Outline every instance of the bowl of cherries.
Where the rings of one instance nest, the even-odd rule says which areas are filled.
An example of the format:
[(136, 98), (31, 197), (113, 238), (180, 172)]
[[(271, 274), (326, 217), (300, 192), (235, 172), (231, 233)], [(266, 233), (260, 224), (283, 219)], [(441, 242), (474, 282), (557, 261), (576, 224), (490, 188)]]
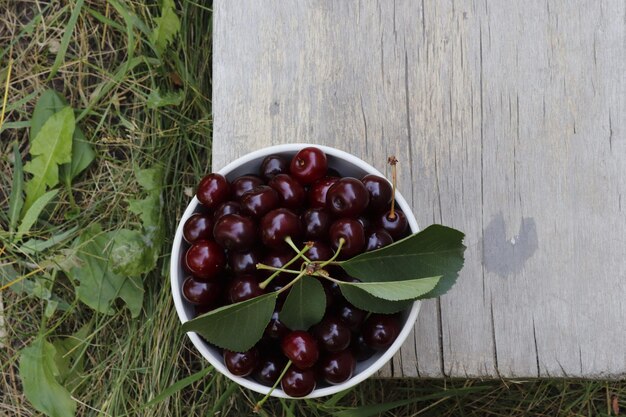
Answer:
[(393, 183), (372, 166), (350, 154), (331, 147), (303, 144), (288, 144), (264, 148), (241, 157), (217, 172), (206, 175), (197, 185), (196, 195), (187, 207), (179, 223), (172, 248), (171, 287), (177, 313), (194, 346), (220, 372), (245, 387), (262, 394), (286, 398), (313, 398), (332, 394), (352, 387), (375, 373), (397, 352), (413, 327), (420, 307), (420, 299), (438, 297), (452, 286), (463, 264), (463, 233), (444, 226), (434, 225), (420, 232), (408, 203), (395, 189), (395, 158), (390, 158)]

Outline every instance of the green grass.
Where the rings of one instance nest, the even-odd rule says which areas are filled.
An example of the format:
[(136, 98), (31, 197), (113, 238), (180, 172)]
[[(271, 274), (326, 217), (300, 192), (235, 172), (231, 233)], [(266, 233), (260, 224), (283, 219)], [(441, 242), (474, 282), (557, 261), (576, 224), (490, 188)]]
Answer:
[[(0, 236), (0, 266), (12, 265), (21, 277), (27, 275), (51, 287), (53, 293), (71, 304), (67, 312), (58, 311), (45, 321), (46, 301), (31, 294), (18, 294), (10, 289), (2, 292), (6, 336), (0, 349), (0, 416), (38, 416), (24, 396), (18, 373), (19, 352), (43, 331), (52, 342), (88, 326), (87, 342), (77, 347), (77, 376), (64, 382), (78, 403), (78, 416), (172, 416), (249, 415), (259, 395), (238, 387), (212, 370), (185, 388), (170, 386), (208, 367), (181, 331), (169, 292), (167, 267), (169, 249), (176, 224), (198, 178), (211, 170), (211, 10), (203, 2), (183, 1), (177, 5), (182, 28), (174, 43), (161, 55), (156, 54), (150, 35), (160, 11), (156, 1), (58, 0), (53, 2), (0, 0), (0, 85), (5, 86), (10, 58), (12, 66), (4, 124), (0, 129), (0, 226), (7, 231), (9, 198), (13, 171), (12, 145), (18, 142), (22, 160), (28, 159), (28, 124), (38, 95), (47, 88), (57, 89), (77, 111), (84, 132), (97, 151), (97, 160), (68, 187), (61, 186), (58, 201), (48, 207), (28, 237), (47, 239), (75, 228), (65, 240), (40, 253), (25, 256), (4, 231)], [(340, 396), (309, 401), (268, 400), (263, 412), (269, 416), (350, 415), (498, 416), (615, 415), (614, 408), (626, 394), (626, 384), (618, 382), (561, 380), (518, 381), (440, 380), (371, 380)], [(69, 257), (67, 249), (74, 238), (92, 223), (99, 223), (108, 230), (137, 224), (125, 201), (141, 192), (134, 176), (135, 167), (148, 167), (160, 164), (165, 169), (164, 214), (167, 230), (158, 267), (144, 277), (145, 296), (142, 313), (134, 320), (124, 308), (112, 316), (100, 315), (74, 300), (74, 285), (62, 274), (46, 266)], [(182, 95), (180, 104), (150, 108), (149, 95), (156, 90)], [(80, 209), (80, 216), (66, 218), (72, 207), (72, 197)]]

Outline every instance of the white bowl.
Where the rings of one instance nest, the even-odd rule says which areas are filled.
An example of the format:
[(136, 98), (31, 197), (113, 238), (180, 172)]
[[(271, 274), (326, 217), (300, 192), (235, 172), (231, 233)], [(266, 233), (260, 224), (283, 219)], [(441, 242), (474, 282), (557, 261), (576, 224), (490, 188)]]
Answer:
[[(217, 171), (230, 180), (242, 175), (258, 171), (262, 161), (268, 155), (277, 154), (291, 157), (304, 147), (314, 146), (324, 151), (327, 155), (329, 167), (337, 169), (342, 175), (359, 178), (367, 174), (384, 175), (370, 165), (358, 158), (346, 152), (326, 146), (307, 144), (285, 144), (264, 148), (245, 155)], [(386, 351), (377, 353), (366, 361), (358, 362), (353, 377), (344, 383), (317, 388), (305, 398), (313, 398), (335, 394), (362, 382), (383, 367), (399, 349), (409, 334), (415, 323), (420, 307), (420, 302), (416, 301), (411, 308), (402, 313), (404, 324), (396, 340)], [(183, 246), (183, 226), (186, 221), (198, 208), (199, 202), (195, 196), (183, 214), (176, 232), (171, 255), (171, 288), (177, 313), (182, 323), (194, 318), (194, 307), (183, 299), (181, 290), (182, 284), (186, 276), (180, 263)], [(222, 356), (218, 350), (208, 344), (195, 332), (187, 333), (196, 348), (217, 370), (242, 386), (262, 394), (267, 394), (271, 388), (251, 379), (237, 376), (230, 373), (223, 362)], [(414, 233), (420, 230), (410, 207), (400, 193), (396, 192), (396, 201), (399, 207), (406, 215), (410, 229)], [(283, 392), (279, 385), (272, 393), (273, 397), (291, 398)]]

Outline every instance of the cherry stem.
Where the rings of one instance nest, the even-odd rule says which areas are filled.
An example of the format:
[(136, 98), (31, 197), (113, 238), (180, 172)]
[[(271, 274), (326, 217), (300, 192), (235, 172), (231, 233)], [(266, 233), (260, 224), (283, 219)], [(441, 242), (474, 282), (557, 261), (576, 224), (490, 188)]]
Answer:
[[(302, 259), (309, 263), (312, 261), (303, 254), (305, 253), (301, 253), (299, 248), (297, 247), (289, 235), (284, 240)], [(310, 247), (313, 246), (308, 243), (307, 241), (306, 245)]]
[(285, 291), (295, 284), (299, 279), (306, 275), (308, 275), (306, 270), (303, 270), (290, 282), (286, 285), (278, 290), (277, 293), (278, 294), (279, 294)]
[(391, 166), (392, 174), (392, 197), (391, 206), (388, 218), (392, 220), (396, 218), (395, 209), (395, 197), (397, 178), (397, 170), (396, 165), (398, 161), (396, 157), (392, 155), (388, 157), (388, 162)]
[(293, 361), (289, 360), (279, 376), (274, 384), (271, 388), (269, 392), (258, 402), (256, 404), (253, 410), (254, 413), (259, 413), (262, 408), (264, 404), (271, 395), (281, 381), (284, 376), (291, 365)]
[[(307, 244), (304, 248), (297, 253), (291, 260), (284, 264), (282, 268), (278, 268), (274, 273), (259, 285), (260, 289), (265, 289), (271, 282), (272, 280), (282, 272), (289, 272), (299, 274), (299, 271), (295, 271), (291, 272), (291, 271), (284, 269), (289, 266), (295, 262), (300, 258), (309, 250), (311, 246)], [(257, 269), (266, 269), (262, 267), (259, 267), (264, 264), (257, 264)]]
[(339, 255), (342, 248), (345, 243), (345, 240), (342, 236), (339, 240), (339, 242), (338, 247), (334, 255), (328, 260), (320, 264), (319, 266), (320, 270), (329, 264), (335, 261)]
[(259, 270), (266, 270), (280, 272), (290, 273), (294, 274), (298, 274), (301, 272), (299, 271), (290, 269), (286, 269), (282, 267), (274, 267), (260, 263), (256, 265), (256, 269)]

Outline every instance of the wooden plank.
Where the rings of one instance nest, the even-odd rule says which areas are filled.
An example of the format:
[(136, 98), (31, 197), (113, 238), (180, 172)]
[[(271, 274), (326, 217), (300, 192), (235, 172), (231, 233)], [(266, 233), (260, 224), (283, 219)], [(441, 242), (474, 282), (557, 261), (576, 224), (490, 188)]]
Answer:
[(252, 150), (277, 143), (306, 142), (325, 144), (350, 151), (384, 171), (387, 154), (395, 154), (402, 160), (400, 189), (411, 204), (421, 227), (439, 221), (467, 232), (467, 263), (454, 290), (440, 299), (425, 303), (414, 333), (383, 374), (398, 376), (572, 376), (601, 377), (626, 375), (626, 347), (620, 339), (625, 332), (626, 246), (626, 155), (625, 2), (616, 0), (539, 2), (429, 1), (265, 1), (216, 1), (214, 20), (213, 106), (214, 116), (213, 161), (215, 169)]

